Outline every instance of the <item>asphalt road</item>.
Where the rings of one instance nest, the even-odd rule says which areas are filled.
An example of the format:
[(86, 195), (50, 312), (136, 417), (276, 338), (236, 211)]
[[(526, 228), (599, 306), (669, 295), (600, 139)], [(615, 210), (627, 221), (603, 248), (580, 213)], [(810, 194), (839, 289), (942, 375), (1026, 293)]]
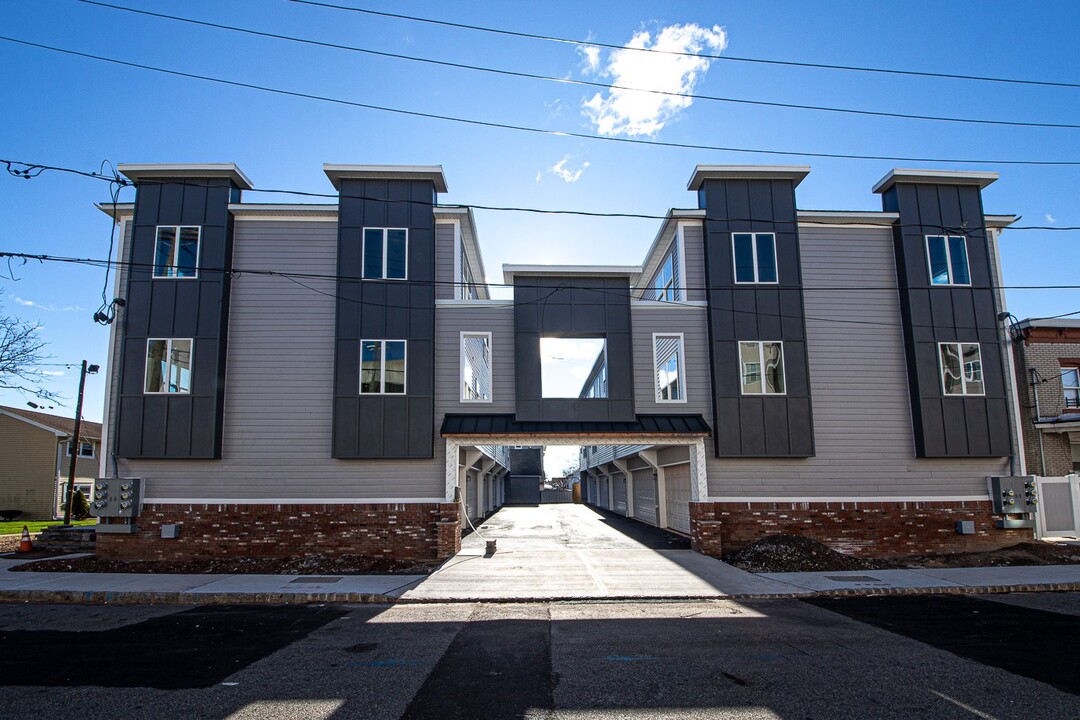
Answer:
[(1075, 660), (1080, 644), (1080, 593), (987, 597), (857, 598), (804, 602), (793, 600), (680, 603), (594, 603), (200, 608), (0, 605), (0, 718), (62, 717), (97, 718), (717, 718), (920, 718), (995, 719), (1080, 718), (1080, 685)]

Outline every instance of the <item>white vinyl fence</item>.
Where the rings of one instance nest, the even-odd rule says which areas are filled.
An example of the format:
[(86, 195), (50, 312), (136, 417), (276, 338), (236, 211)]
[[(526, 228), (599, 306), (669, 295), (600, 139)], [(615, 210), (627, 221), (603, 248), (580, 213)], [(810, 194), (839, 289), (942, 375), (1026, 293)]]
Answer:
[(1038, 477), (1036, 481), (1038, 492), (1038, 510), (1036, 514), (1039, 537), (1080, 537), (1080, 476), (1073, 474), (1062, 477)]

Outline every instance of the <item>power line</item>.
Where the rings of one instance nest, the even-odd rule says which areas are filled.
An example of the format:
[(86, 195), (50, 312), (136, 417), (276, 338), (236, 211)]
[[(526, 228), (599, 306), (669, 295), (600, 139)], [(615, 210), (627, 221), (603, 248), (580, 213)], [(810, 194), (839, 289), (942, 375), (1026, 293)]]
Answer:
[(585, 80), (552, 76), (441, 60), (375, 50), (366, 48), (262, 31), (122, 6), (93, 0), (78, 0), (84, 4), (168, 20), (267, 38), (382, 57), (513, 77), (612, 90), (621, 90), (708, 101), (776, 108), (804, 110), (900, 119), (1000, 126), (1064, 129), (1080, 129), (1080, 124), (1016, 121), (927, 115), (767, 101), (640, 88)]
[(1080, 88), (1080, 83), (1063, 82), (935, 72), (834, 64), (802, 62), (740, 56), (699, 53), (631, 47), (588, 40), (580, 40), (535, 34), (387, 12), (312, 0), (289, 0), (294, 3), (331, 9), (340, 10), (474, 31), (577, 46), (589, 46), (622, 51), (646, 52), (669, 55), (698, 57), (712, 60), (794, 67), (933, 78), (1067, 88)]
[(743, 148), (595, 135), (581, 132), (548, 130), (542, 128), (396, 108), (277, 88), (164, 68), (81, 52), (4, 36), (0, 36), (1, 41), (153, 72), (275, 94), (394, 114), (482, 127), (517, 131), (526, 133), (646, 146), (776, 156), (948, 164), (1013, 165), (1046, 167), (1080, 166), (1080, 160), (1024, 160), (960, 159), (852, 154)]

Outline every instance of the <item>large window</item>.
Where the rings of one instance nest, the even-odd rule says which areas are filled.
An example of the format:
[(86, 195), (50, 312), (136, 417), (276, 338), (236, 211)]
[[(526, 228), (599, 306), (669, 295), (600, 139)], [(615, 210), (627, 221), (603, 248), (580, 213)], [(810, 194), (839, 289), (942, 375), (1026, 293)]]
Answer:
[(475, 333), (462, 332), (461, 337), (461, 367), (462, 371), (461, 384), (461, 401), (466, 402), (492, 402), (492, 367), (491, 332)]
[(965, 237), (959, 236), (927, 235), (926, 239), (931, 283), (935, 285), (970, 285), (970, 277)]
[(604, 398), (608, 397), (606, 354), (606, 340), (602, 338), (578, 338), (540, 337), (541, 366), (541, 394), (543, 398)]
[(1061, 382), (1064, 395), (1065, 405), (1068, 408), (1080, 408), (1080, 368), (1074, 367), (1062, 367), (1060, 371)]
[(653, 337), (654, 349), (654, 366), (656, 382), (656, 398), (658, 402), (686, 402), (684, 372), (683, 349), (683, 334), (662, 335), (654, 333)]
[(364, 228), (363, 233), (362, 264), (362, 278), (367, 279), (407, 279), (407, 229), (397, 228)]
[[(80, 440), (79, 449), (79, 457), (86, 458), (94, 458), (95, 456), (93, 442), (86, 440)], [(72, 444), (70, 441), (66, 443), (66, 454), (71, 457), (72, 451)]]
[(145, 383), (145, 393), (190, 393), (191, 387), (192, 353), (192, 339), (148, 339), (147, 344), (147, 353)]
[(662, 262), (651, 284), (653, 299), (660, 301), (673, 302), (681, 301), (683, 296), (680, 284), (679, 241), (677, 237), (673, 242), (670, 250)]
[(733, 240), (735, 283), (777, 283), (777, 267), (775, 237), (774, 233), (734, 233)]
[(975, 343), (939, 343), (939, 353), (944, 395), (984, 395), (984, 390), (980, 346)]
[(786, 393), (782, 342), (762, 341), (748, 342), (739, 342), (741, 381), (742, 394), (747, 395), (770, 394), (782, 394)]
[(404, 394), (406, 387), (406, 340), (361, 340), (360, 394)]
[(197, 277), (201, 228), (197, 226), (158, 226), (157, 230), (153, 277), (158, 278), (193, 278)]

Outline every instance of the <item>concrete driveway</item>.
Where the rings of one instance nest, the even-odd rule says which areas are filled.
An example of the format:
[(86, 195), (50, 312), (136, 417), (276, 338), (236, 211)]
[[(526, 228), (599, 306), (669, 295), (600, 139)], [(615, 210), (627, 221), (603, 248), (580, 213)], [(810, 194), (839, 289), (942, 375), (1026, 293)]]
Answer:
[[(428, 578), (400, 595), (407, 600), (518, 600), (649, 598), (714, 598), (732, 594), (779, 595), (792, 593), (791, 585), (746, 573), (715, 559), (690, 551), (688, 539), (609, 512), (574, 504), (503, 507), (463, 540), (461, 552)], [(488, 539), (497, 541), (497, 552), (489, 557), (484, 552)]]

